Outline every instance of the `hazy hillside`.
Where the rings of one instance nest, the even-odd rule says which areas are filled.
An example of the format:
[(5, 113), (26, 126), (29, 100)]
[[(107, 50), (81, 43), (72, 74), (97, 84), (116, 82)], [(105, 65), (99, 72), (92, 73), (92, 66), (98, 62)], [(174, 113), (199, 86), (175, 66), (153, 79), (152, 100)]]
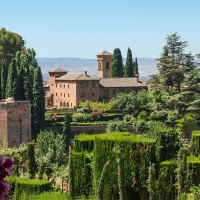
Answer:
[[(60, 67), (70, 72), (81, 72), (88, 71), (88, 74), (95, 76), (97, 76), (97, 60), (95, 59), (87, 59), (73, 58), (69, 58), (65, 57), (63, 58), (37, 58), (39, 66), (41, 66), (42, 71), (44, 78), (44, 79), (48, 79), (48, 71), (54, 68), (59, 67)], [(145, 80), (149, 79), (149, 75), (157, 73), (156, 62), (153, 58), (141, 57), (142, 58), (138, 58), (138, 62), (139, 68), (140, 79)], [(125, 58), (123, 62), (125, 65)]]

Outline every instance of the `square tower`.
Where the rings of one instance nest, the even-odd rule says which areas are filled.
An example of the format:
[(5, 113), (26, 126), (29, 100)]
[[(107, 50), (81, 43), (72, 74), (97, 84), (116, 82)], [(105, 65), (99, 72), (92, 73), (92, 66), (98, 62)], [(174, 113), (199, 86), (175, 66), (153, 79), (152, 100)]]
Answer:
[(110, 68), (112, 60), (112, 54), (105, 50), (106, 51), (100, 52), (102, 53), (97, 54), (97, 61), (98, 69), (97, 67), (98, 74), (98, 78), (107, 78), (110, 71)]

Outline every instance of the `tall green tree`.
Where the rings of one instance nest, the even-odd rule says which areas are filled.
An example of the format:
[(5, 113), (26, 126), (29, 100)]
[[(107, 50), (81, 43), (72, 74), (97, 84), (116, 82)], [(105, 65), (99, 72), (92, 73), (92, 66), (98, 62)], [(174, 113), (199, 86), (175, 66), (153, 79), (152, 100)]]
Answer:
[(7, 81), (8, 71), (8, 67), (7, 67), (5, 62), (3, 62), (1, 69), (1, 98), (4, 99), (6, 98), (6, 89)]
[(0, 66), (0, 99), (2, 99), (2, 94), (1, 81), (1, 74), (2, 68)]
[(20, 81), (19, 74), (17, 68), (16, 60), (14, 59), (12, 59), (12, 61), (9, 66), (7, 82), (6, 89), (6, 97), (9, 98), (7, 97), (12, 97), (16, 100), (20, 100), (21, 94)]
[(117, 77), (123, 77), (123, 61), (120, 49), (118, 48), (116, 48), (116, 50), (115, 48), (112, 56), (112, 60), (111, 67), (108, 77), (112, 78)]
[(16, 57), (15, 56), (15, 53), (19, 50), (24, 46), (24, 41), (21, 36), (15, 33), (8, 31), (4, 28), (1, 28), (0, 33), (0, 66), (4, 61), (8, 67), (11, 62), (12, 58)]
[(69, 143), (70, 145), (71, 135), (71, 127), (70, 122), (71, 124), (71, 118), (69, 114), (70, 113), (66, 113), (64, 117), (64, 119), (63, 124), (64, 122), (63, 127), (63, 134), (65, 138), (66, 149), (67, 147), (68, 149)]
[(40, 67), (36, 67), (34, 72), (33, 87), (33, 92), (32, 109), (32, 139), (38, 138), (37, 137), (37, 135), (40, 131), (44, 129), (44, 123), (45, 107), (44, 92), (42, 76), (41, 72)]
[(181, 91), (181, 84), (183, 81), (186, 74), (190, 71), (195, 69), (196, 68), (196, 64), (194, 61), (194, 57), (190, 54), (192, 53), (186, 54), (185, 55), (184, 50), (187, 46), (187, 41), (181, 41), (179, 36), (175, 33), (173, 34), (167, 36), (166, 40), (167, 44), (163, 47), (163, 51), (160, 58), (156, 59), (158, 62), (157, 66), (159, 71), (160, 79), (161, 84), (163, 88), (171, 92), (172, 93), (180, 93)]
[(134, 64), (134, 70), (133, 68), (134, 72), (134, 75), (139, 75), (138, 67), (138, 63), (137, 58), (136, 56)]
[(124, 77), (133, 77), (134, 76), (133, 65), (132, 53), (130, 48), (128, 48), (127, 55), (126, 64), (124, 68)]

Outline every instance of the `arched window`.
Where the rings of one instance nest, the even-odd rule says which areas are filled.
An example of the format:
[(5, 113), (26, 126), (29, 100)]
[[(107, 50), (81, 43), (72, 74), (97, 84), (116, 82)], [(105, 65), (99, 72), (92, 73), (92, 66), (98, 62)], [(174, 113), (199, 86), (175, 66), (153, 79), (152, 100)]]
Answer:
[(98, 62), (99, 66), (100, 67), (98, 67), (100, 71), (101, 69), (101, 62), (100, 61)]
[(67, 107), (69, 107), (69, 103), (67, 101)]
[(60, 107), (62, 107), (62, 102), (60, 102)]
[(64, 101), (63, 106), (64, 107), (66, 107), (66, 103)]
[(106, 69), (109, 69), (109, 63), (107, 61), (106, 65)]

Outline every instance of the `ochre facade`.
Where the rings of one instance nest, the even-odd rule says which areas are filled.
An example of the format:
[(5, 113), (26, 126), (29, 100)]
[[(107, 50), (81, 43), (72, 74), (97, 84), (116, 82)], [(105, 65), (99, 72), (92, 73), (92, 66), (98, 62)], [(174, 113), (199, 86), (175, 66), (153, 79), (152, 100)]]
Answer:
[(27, 143), (31, 141), (31, 102), (29, 101), (15, 101), (11, 100), (7, 99), (9, 100), (1, 100), (0, 105), (0, 147), (1, 149), (4, 141), (9, 144), (7, 145), (10, 147), (14, 147), (14, 146), (18, 147), (23, 142)]
[(129, 78), (108, 78), (108, 73), (109, 75), (112, 59), (112, 54), (106, 51), (103, 51), (97, 55), (97, 66), (98, 78), (96, 77), (89, 76), (86, 71), (83, 73), (76, 74), (69, 73), (65, 70), (60, 68), (52, 69), (54, 70), (49, 71), (49, 83), (45, 87), (45, 102), (47, 106), (67, 107), (72, 108), (79, 105), (79, 101), (91, 100), (92, 101), (104, 100), (106, 102), (110, 101), (111, 99), (115, 97), (120, 93), (129, 93), (134, 91), (137, 92), (143, 89), (147, 90), (147, 85), (141, 81), (140, 81), (138, 76)]

